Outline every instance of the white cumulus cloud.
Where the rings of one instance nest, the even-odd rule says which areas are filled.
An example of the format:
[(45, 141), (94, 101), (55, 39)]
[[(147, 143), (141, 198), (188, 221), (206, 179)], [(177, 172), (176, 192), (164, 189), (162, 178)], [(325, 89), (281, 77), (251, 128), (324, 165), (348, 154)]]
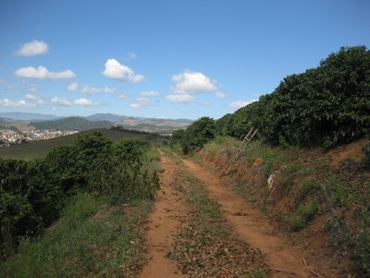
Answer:
[(50, 100), (53, 104), (63, 106), (70, 106), (74, 104), (70, 101), (64, 98), (55, 97)]
[(30, 103), (30, 104), (34, 105), (35, 104), (42, 104), (45, 102), (41, 99), (40, 98), (40, 97), (30, 94), (26, 94), (25, 97)]
[(88, 94), (97, 93), (111, 93), (115, 91), (115, 89), (106, 86), (104, 87), (94, 87), (86, 86), (82, 88), (81, 92)]
[(29, 78), (46, 79), (60, 79), (73, 78), (76, 76), (74, 72), (70, 70), (69, 69), (64, 71), (56, 72), (49, 71), (46, 67), (40, 66), (38, 68), (32, 67), (26, 67), (18, 69), (15, 71), (15, 75), (19, 77)]
[(85, 98), (81, 98), (76, 100), (75, 99), (74, 104), (84, 106), (92, 106), (93, 104), (94, 103), (90, 100)]
[(25, 97), (26, 99), (33, 100), (37, 100), (40, 98), (36, 96), (31, 94), (26, 94)]
[(245, 101), (241, 100), (239, 101), (235, 101), (230, 103), (230, 107), (238, 109), (252, 103), (256, 101), (257, 100), (251, 100)]
[(48, 46), (44, 41), (34, 40), (33, 41), (25, 43), (16, 53), (18, 56), (31, 56), (44, 54), (48, 52)]
[(159, 96), (160, 94), (159, 92), (155, 91), (143, 91), (145, 92), (141, 92), (140, 95), (143, 96), (148, 97), (155, 96)]
[(107, 60), (105, 64), (105, 68), (103, 72), (102, 71), (103, 75), (111, 79), (120, 80), (125, 81), (140, 82), (144, 80), (144, 76), (135, 74), (135, 73), (132, 69), (125, 65), (119, 63), (116, 59), (112, 58)]
[(189, 70), (187, 70), (182, 73), (178, 74), (172, 76), (172, 81), (175, 82), (175, 87), (171, 89), (173, 93), (178, 94), (189, 94), (193, 93), (212, 92), (219, 90), (217, 83), (202, 73), (200, 72), (196, 72)]
[(74, 105), (85, 106), (91, 106), (95, 104), (90, 100), (85, 98), (83, 98), (77, 99), (73, 101), (70, 100), (66, 98), (55, 97), (50, 100), (53, 104), (61, 106), (70, 106)]
[(121, 99), (127, 99), (127, 95), (123, 94), (121, 94), (116, 96), (118, 97), (116, 98)]
[(6, 98), (2, 99), (0, 99), (0, 105), (4, 106), (15, 107), (26, 106), (30, 106), (30, 104), (29, 104), (24, 100), (19, 100), (17, 101)]
[(138, 98), (132, 103), (129, 105), (133, 108), (140, 108), (149, 104), (149, 99), (145, 97), (140, 97)]
[(78, 83), (74, 82), (73, 82), (69, 84), (67, 88), (67, 90), (72, 91), (76, 91), (78, 88)]
[(171, 94), (166, 96), (166, 99), (172, 102), (188, 102), (194, 99), (194, 97), (188, 94)]

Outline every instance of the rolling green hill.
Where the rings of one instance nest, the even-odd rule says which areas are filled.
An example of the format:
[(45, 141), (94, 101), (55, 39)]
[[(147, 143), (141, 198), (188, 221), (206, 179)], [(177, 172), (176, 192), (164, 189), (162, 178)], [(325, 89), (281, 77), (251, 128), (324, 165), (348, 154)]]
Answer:
[(32, 126), (33, 126), (39, 129), (45, 129), (68, 130), (75, 130), (79, 131), (88, 130), (96, 128), (110, 128), (112, 125), (112, 123), (107, 121), (90, 121), (86, 119), (79, 117), (67, 117), (69, 118), (65, 118), (56, 120), (40, 122), (32, 122)]
[[(19, 144), (8, 147), (0, 148), (0, 158), (28, 159), (37, 158), (43, 157), (54, 148), (58, 146), (67, 145), (72, 143), (77, 137), (78, 133), (70, 135), (63, 136), (47, 140), (35, 141), (23, 144)], [(134, 131), (122, 129), (109, 129), (101, 128), (99, 129), (93, 129), (85, 132), (90, 132), (94, 131), (101, 132), (104, 136), (113, 141), (118, 140), (122, 138), (138, 138), (149, 141), (154, 142), (159, 142), (167, 139), (156, 134)]]

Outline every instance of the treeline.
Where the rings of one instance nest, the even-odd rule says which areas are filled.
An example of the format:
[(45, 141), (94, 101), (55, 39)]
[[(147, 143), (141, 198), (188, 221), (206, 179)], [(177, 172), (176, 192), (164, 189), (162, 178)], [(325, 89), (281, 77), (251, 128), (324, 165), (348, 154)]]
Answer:
[(3, 260), (13, 253), (20, 238), (24, 236), (31, 236), (39, 233), (58, 218), (67, 199), (78, 191), (88, 191), (97, 194), (103, 194), (112, 205), (134, 199), (140, 199), (153, 198), (156, 191), (159, 187), (159, 181), (156, 171), (148, 168), (149, 163), (156, 158), (148, 156), (150, 146), (147, 142), (135, 139), (123, 139), (114, 143), (105, 138), (100, 132), (81, 134), (73, 144), (56, 148), (43, 159), (29, 161), (8, 159), (0, 159), (0, 255)]
[(227, 135), (242, 139), (252, 126), (259, 129), (258, 136), (264, 141), (274, 145), (317, 146), (328, 148), (341, 144), (350, 142), (368, 133), (370, 128), (370, 51), (364, 46), (343, 48), (336, 53), (331, 54), (316, 68), (310, 69), (303, 73), (287, 76), (271, 94), (261, 96), (259, 100), (244, 107), (232, 114), (228, 114), (216, 121), (209, 118), (202, 118), (195, 122), (184, 131), (179, 130), (173, 133), (173, 143), (180, 143), (185, 154), (204, 145), (203, 144), (217, 135)]

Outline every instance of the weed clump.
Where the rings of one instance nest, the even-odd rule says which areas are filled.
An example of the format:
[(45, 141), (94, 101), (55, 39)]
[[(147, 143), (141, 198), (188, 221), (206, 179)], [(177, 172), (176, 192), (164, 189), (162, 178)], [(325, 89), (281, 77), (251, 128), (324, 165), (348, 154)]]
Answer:
[(297, 210), (293, 215), (290, 220), (290, 224), (291, 230), (296, 231), (300, 230), (309, 224), (314, 218), (318, 212), (319, 211), (319, 207), (317, 202), (315, 201), (317, 200), (312, 200), (306, 204), (300, 204)]

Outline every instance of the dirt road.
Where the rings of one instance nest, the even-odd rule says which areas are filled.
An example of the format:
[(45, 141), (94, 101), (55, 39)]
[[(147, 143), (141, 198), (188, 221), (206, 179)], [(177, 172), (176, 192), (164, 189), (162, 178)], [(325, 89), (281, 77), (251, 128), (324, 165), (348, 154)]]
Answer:
[(272, 277), (318, 277), (314, 270), (306, 267), (302, 261), (302, 257), (299, 252), (289, 245), (281, 238), (275, 235), (271, 235), (272, 227), (259, 211), (248, 206), (244, 200), (240, 196), (236, 195), (231, 187), (226, 187), (220, 178), (210, 173), (204, 168), (197, 164), (187, 159), (182, 160), (189, 172), (193, 175), (203, 184), (210, 195), (210, 197), (215, 199), (220, 205), (226, 219), (231, 225), (240, 238), (251, 245), (252, 247), (260, 249), (265, 256), (266, 262), (272, 270)]
[[(208, 192), (211, 198), (217, 201), (225, 218), (231, 225), (236, 237), (247, 243), (252, 247), (260, 250), (264, 255), (264, 259), (272, 271), (272, 277), (323, 277), (311, 265), (305, 266), (302, 259), (302, 255), (290, 245), (282, 237), (272, 234), (273, 228), (260, 212), (248, 206), (248, 204), (229, 187), (224, 184), (222, 180), (199, 165), (187, 159), (181, 159), (185, 166), (185, 170), (199, 180), (201, 184)], [(156, 200), (153, 212), (149, 218), (148, 230), (146, 240), (148, 247), (148, 262), (141, 274), (140, 277), (186, 277), (177, 270), (176, 261), (170, 259), (166, 256), (173, 246), (177, 231), (181, 229), (181, 225), (188, 220), (186, 216), (189, 211), (183, 193), (174, 188), (175, 179), (179, 171), (178, 167), (172, 159), (161, 153), (161, 164), (164, 171), (160, 176), (161, 188)]]
[(149, 217), (148, 231), (147, 234), (146, 239), (148, 247), (148, 263), (139, 277), (145, 278), (162, 277), (160, 278), (175, 277), (186, 277), (177, 272), (176, 262), (167, 258), (167, 254), (173, 245), (174, 235), (186, 216), (186, 206), (180, 192), (176, 191), (173, 187), (173, 183), (177, 172), (177, 168), (175, 164), (172, 160), (161, 153), (161, 165), (164, 171), (160, 176), (160, 183), (161, 185), (159, 194), (157, 196), (153, 212)]

